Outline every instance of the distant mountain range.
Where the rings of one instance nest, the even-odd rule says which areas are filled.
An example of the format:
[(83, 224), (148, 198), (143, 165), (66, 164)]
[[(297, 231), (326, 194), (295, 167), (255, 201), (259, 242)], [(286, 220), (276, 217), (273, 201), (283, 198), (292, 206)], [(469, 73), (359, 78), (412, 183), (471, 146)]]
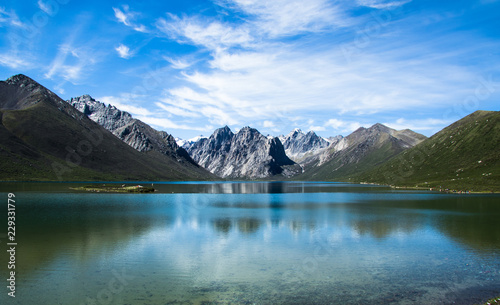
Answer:
[(346, 137), (341, 139), (329, 146), (327, 150), (320, 155), (317, 163), (298, 178), (309, 180), (329, 180), (350, 181), (352, 176), (371, 169), (387, 161), (403, 151), (412, 147), (426, 139), (426, 137), (410, 130), (397, 131), (378, 123), (368, 128), (361, 127)]
[(264, 136), (255, 128), (245, 127), (234, 134), (227, 126), (218, 129), (208, 137), (201, 136), (188, 140), (176, 138), (164, 131), (159, 131), (115, 107), (95, 100), (89, 94), (65, 101), (27, 76), (17, 75), (0, 82), (0, 180), (194, 180), (217, 179), (266, 179), (323, 180), (378, 183), (400, 186), (472, 189), (479, 190), (500, 189), (500, 147), (499, 112), (478, 111), (451, 125), (429, 138), (407, 129), (398, 131), (378, 123), (368, 128), (360, 128), (346, 137), (338, 136), (325, 139), (310, 131), (305, 133), (298, 129), (280, 137)]

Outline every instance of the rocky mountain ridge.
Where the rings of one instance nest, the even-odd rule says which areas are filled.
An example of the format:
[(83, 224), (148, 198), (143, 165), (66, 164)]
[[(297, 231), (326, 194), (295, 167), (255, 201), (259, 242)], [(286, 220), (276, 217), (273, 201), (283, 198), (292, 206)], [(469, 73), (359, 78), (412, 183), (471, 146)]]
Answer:
[(186, 151), (181, 147), (177, 143), (173, 136), (163, 131), (158, 131), (154, 129), (147, 124), (137, 119), (135, 119), (127, 112), (122, 111), (114, 106), (105, 104), (94, 99), (89, 95), (84, 95), (79, 97), (73, 98), (67, 101), (68, 103), (91, 119), (111, 132), (116, 136), (132, 147), (141, 152), (145, 152), (153, 150), (177, 158), (179, 162), (186, 162), (195, 163)]
[(287, 156), (295, 162), (300, 164), (306, 171), (310, 164), (316, 163), (320, 157), (330, 145), (336, 145), (343, 137), (341, 136), (333, 137), (328, 140), (318, 136), (313, 130), (306, 133), (297, 128), (285, 136), (283, 135), (279, 136), (280, 141), (282, 142)]
[(235, 134), (231, 131), (229, 127), (225, 126), (216, 130), (209, 138), (203, 138), (193, 144), (188, 148), (188, 152), (192, 158), (202, 166), (211, 172), (223, 178), (254, 179), (260, 179), (269, 178), (278, 175), (285, 177), (290, 177), (301, 172), (301, 167), (287, 157), (282, 144), (278, 138), (267, 138), (255, 129), (248, 127), (244, 127)]
[(296, 162), (300, 162), (301, 159), (307, 154), (312, 154), (319, 150), (327, 148), (331, 143), (323, 138), (318, 136), (314, 131), (310, 131), (306, 133), (303, 132), (299, 129), (295, 129), (286, 136), (281, 136), (279, 137), (285, 149), (286, 155)]

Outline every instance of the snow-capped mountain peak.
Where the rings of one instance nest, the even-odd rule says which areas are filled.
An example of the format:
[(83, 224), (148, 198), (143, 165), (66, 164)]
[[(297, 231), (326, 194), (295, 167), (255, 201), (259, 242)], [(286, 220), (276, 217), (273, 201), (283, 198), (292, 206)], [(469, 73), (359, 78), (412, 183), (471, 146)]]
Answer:
[(175, 138), (176, 142), (180, 147), (185, 147), (183, 148), (188, 149), (191, 145), (200, 140), (203, 139), (207, 138), (206, 136), (201, 135), (185, 140), (179, 137)]

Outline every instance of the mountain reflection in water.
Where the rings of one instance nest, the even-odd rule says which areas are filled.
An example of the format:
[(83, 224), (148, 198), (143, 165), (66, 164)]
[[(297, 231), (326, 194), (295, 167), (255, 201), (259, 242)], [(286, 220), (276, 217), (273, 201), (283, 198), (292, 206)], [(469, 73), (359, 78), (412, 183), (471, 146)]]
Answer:
[[(360, 302), (369, 289), (372, 304), (385, 304), (395, 290), (402, 292), (396, 302), (416, 301), (425, 303), (448, 299), (460, 302), (465, 294), (471, 297), (465, 301), (477, 302), (486, 291), (500, 291), (500, 232), (491, 228), (500, 215), (498, 195), (464, 195), (395, 191), (382, 187), (327, 183), (194, 183), (162, 184), (163, 192), (152, 194), (94, 194), (63, 192), (60, 185), (52, 192), (40, 192), (40, 185), (33, 190), (18, 191), (16, 195), (18, 206), (17, 234), (20, 240), (17, 253), (19, 284), (25, 286), (24, 299), (41, 293), (48, 288), (48, 280), (75, 293), (59, 295), (54, 302), (68, 303), (77, 302), (99, 291), (92, 281), (102, 275), (102, 281), (108, 281), (112, 270), (126, 269), (139, 281), (139, 285), (116, 297), (111, 304), (126, 303), (132, 298), (132, 304), (182, 301), (196, 303), (207, 301), (227, 303), (251, 302), (264, 303), (320, 303), (335, 300), (347, 304)], [(7, 265), (7, 256), (0, 256), (0, 265)], [(40, 298), (40, 304), (51, 303), (50, 299)], [(144, 294), (143, 283), (152, 296)], [(259, 297), (254, 291), (263, 291)]]

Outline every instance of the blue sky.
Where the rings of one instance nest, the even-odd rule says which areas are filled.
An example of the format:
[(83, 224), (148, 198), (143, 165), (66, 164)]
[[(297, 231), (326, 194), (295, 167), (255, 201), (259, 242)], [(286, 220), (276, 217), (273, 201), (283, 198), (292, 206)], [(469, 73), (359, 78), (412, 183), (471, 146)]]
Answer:
[(347, 135), (360, 126), (368, 127), (378, 122), (397, 129), (409, 128), (429, 136), (458, 119), (476, 110), (500, 110), (500, 1), (491, 0), (447, 1), (400, 0), (317, 0), (301, 1), (297, 0), (129, 1), (97, 1), (51, 0), (27, 1), (1, 0), (0, 5), (0, 80), (19, 73), (28, 75), (66, 99), (86, 94), (106, 103), (110, 103), (157, 128), (182, 138), (190, 138), (200, 134), (209, 135), (217, 128), (228, 125), (235, 131), (245, 126), (257, 128), (264, 134), (286, 134), (295, 128), (315, 131), (322, 136)]

